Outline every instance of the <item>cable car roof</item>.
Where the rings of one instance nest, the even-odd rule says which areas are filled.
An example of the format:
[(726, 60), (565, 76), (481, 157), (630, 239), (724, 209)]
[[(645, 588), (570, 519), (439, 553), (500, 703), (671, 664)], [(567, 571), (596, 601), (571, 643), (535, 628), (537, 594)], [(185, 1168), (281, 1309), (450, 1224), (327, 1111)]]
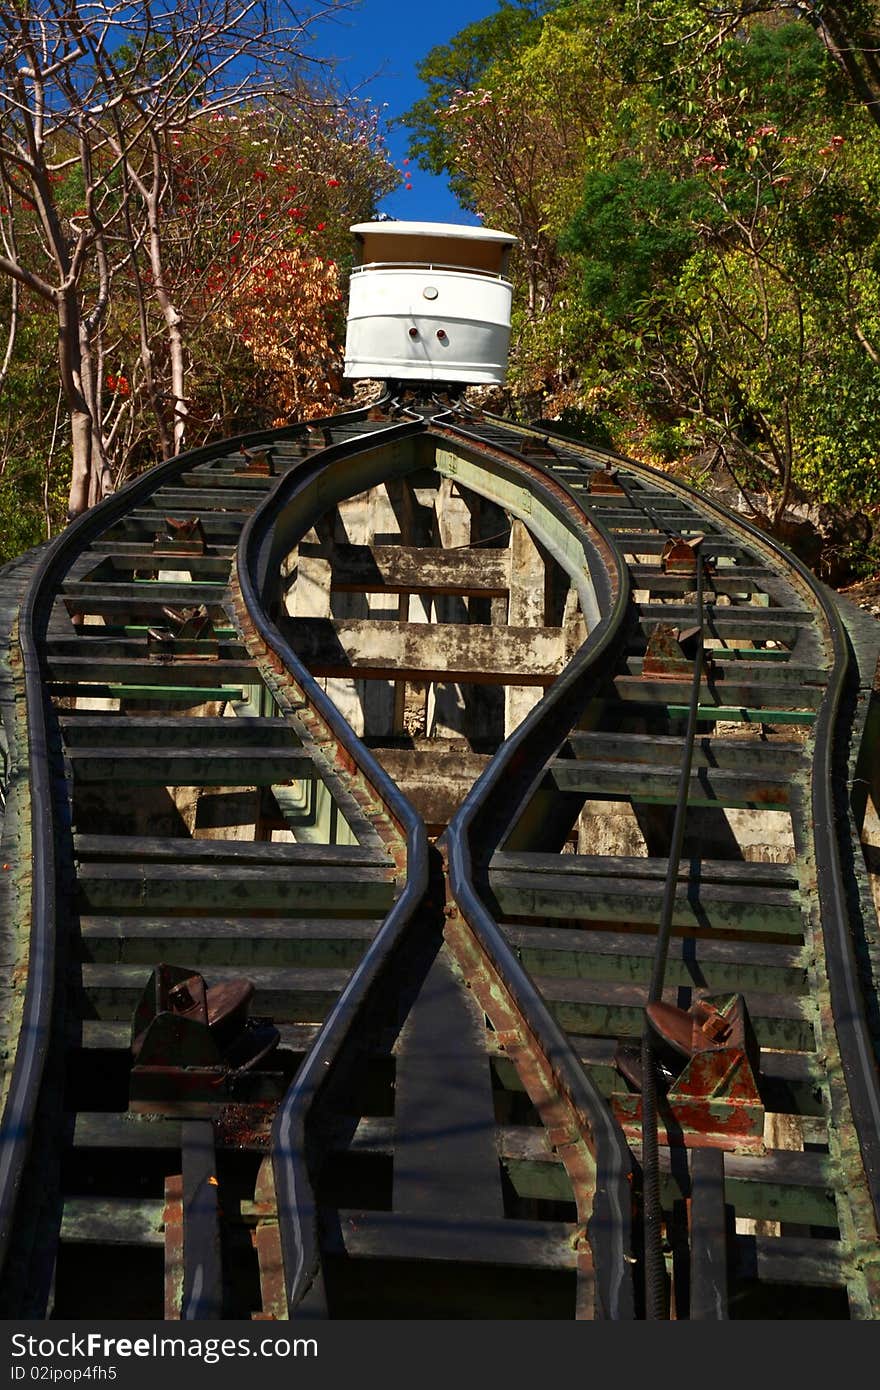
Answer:
[(375, 236), (382, 235), (415, 237), (421, 236), (501, 243), (512, 246), (516, 243), (517, 238), (508, 233), (480, 226), (410, 221), (390, 221), (366, 222), (353, 225), (349, 230), (354, 234)]

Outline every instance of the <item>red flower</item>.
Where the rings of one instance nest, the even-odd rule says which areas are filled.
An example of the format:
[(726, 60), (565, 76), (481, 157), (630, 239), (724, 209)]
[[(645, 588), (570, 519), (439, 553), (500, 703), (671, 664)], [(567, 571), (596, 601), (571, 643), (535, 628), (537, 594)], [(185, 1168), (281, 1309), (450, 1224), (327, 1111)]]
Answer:
[(328, 187), (339, 187), (339, 180), (334, 178), (329, 178), (326, 182)]
[(265, 181), (267, 177), (266, 173), (261, 170), (256, 170), (253, 175), (253, 179), (257, 181)]
[(316, 230), (320, 232), (324, 230), (326, 225), (323, 221), (316, 224)]

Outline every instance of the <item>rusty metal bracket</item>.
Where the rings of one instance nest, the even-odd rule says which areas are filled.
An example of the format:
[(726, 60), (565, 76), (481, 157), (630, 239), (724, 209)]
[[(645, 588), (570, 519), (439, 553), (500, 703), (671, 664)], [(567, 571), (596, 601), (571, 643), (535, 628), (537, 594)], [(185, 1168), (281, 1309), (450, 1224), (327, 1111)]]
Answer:
[[(696, 647), (699, 641), (700, 628), (685, 629), (668, 624), (658, 623), (650, 634), (642, 664), (642, 675), (647, 677), (680, 680), (693, 672)], [(713, 658), (704, 650), (702, 654), (702, 669), (707, 677), (711, 674)]]
[[(764, 1108), (758, 1085), (759, 1051), (743, 995), (726, 994), (702, 998), (685, 1011), (664, 1003), (648, 1004), (646, 1013), (652, 1029), (661, 1042), (660, 1055), (669, 1084), (664, 1096), (658, 1098), (661, 1135), (670, 1146), (713, 1147), (737, 1151), (764, 1152)], [(639, 1137), (642, 1117), (641, 1095), (632, 1093), (613, 1096), (614, 1111), (629, 1136)], [(621, 1069), (632, 1081), (636, 1080), (625, 1065)]]
[(280, 1098), (284, 1088), (284, 1077), (261, 1068), (278, 1046), (279, 1032), (269, 1020), (248, 1019), (248, 1008), (255, 989), (249, 981), (240, 979), (209, 987), (198, 971), (161, 962), (153, 971), (133, 1016), (131, 1050), (130, 1107), (133, 1111), (204, 1115), (206, 1106), (226, 1105), (233, 1098), (257, 1101)]
[[(161, 660), (173, 660), (175, 642), (179, 640), (218, 642), (214, 621), (207, 607), (203, 604), (191, 608), (179, 609), (163, 605), (162, 612), (168, 621), (167, 625), (150, 626), (147, 631), (147, 651)], [(217, 650), (190, 653), (189, 660), (214, 659)]]
[(624, 496), (625, 492), (618, 479), (618, 469), (608, 464), (601, 469), (594, 469), (589, 476), (588, 489), (589, 495)]
[[(705, 539), (705, 535), (701, 534), (686, 539), (680, 536), (669, 539), (666, 543), (661, 554), (661, 569), (665, 575), (691, 576), (696, 574), (697, 560), (697, 552)], [(702, 562), (704, 576), (713, 573), (713, 567), (703, 558)]]
[(274, 476), (274, 459), (268, 451), (251, 452), (242, 446), (241, 453), (247, 462), (243, 473), (257, 476), (268, 477)]
[(156, 532), (152, 553), (164, 555), (206, 555), (207, 541), (200, 517), (196, 517), (178, 520), (167, 515), (164, 519), (167, 533)]

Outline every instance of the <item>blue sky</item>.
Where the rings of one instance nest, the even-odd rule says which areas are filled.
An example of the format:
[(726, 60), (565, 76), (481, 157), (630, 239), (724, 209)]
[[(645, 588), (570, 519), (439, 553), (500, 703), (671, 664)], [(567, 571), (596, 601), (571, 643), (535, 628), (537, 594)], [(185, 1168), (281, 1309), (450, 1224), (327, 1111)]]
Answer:
[[(349, 11), (343, 11), (333, 23), (322, 27), (316, 46), (320, 54), (337, 58), (340, 81), (353, 88), (370, 79), (362, 92), (380, 106), (387, 101), (386, 119), (402, 114), (425, 92), (414, 68), (435, 44), (447, 43), (463, 27), (495, 11), (497, 0), (414, 0), (413, 4), (395, 0), (362, 0)], [(417, 168), (414, 161), (410, 164), (412, 191), (403, 188), (383, 201), (382, 210), (394, 217), (406, 219), (475, 223), (475, 219), (461, 210), (446, 186), (446, 179), (434, 177)], [(402, 168), (408, 137), (406, 130), (387, 131), (389, 151), (398, 168)]]

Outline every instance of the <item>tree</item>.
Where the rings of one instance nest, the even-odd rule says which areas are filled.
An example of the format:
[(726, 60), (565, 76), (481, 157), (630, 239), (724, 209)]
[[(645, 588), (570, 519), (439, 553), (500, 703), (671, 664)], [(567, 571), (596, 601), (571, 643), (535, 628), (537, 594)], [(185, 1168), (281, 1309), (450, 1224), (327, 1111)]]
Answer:
[[(880, 500), (877, 440), (880, 436), (880, 157), (875, 118), (826, 40), (791, 7), (762, 5), (716, 7), (694, 0), (664, 0), (649, 7), (635, 0), (566, 0), (482, 71), (477, 85), (450, 95), (432, 118), (443, 134), (442, 158), (458, 173), (477, 211), (523, 237), (521, 273), (515, 301), (510, 390), (528, 411), (581, 418), (593, 433), (653, 462), (706, 453), (730, 467), (754, 511), (774, 525), (794, 495), (853, 504)], [(868, 19), (876, 7), (861, 6), (859, 61), (870, 67)]]
[(427, 94), (395, 122), (413, 130), (409, 146), (409, 156), (417, 158), (421, 167), (435, 174), (449, 173), (451, 186), (465, 205), (473, 205), (466, 175), (452, 160), (454, 144), (443, 118), (448, 104), (457, 96), (473, 89), (480, 84), (489, 69), (515, 57), (540, 31), (542, 18), (553, 6), (553, 0), (500, 0), (498, 11), (460, 30), (449, 44), (436, 46), (417, 67), (418, 76), (427, 88)]
[[(166, 331), (172, 445), (182, 446), (187, 422), (186, 361), (181, 311), (169, 280), (164, 217), (173, 192), (170, 166), (176, 132), (249, 102), (267, 98), (289, 72), (316, 12), (301, 19), (287, 4), (245, 0), (235, 8), (223, 0), (173, 0), (168, 4), (81, 3), (77, 0), (31, 0), (25, 3), (0, 3), (0, 198), (13, 209), (17, 236), (7, 235), (0, 256), (0, 271), (51, 305), (57, 318), (59, 374), (69, 421), (72, 467), (68, 514), (76, 515), (112, 485), (102, 403), (106, 322), (114, 284), (125, 272), (134, 277), (139, 303), (142, 366), (158, 409), (159, 394), (151, 375), (156, 358), (144, 336), (144, 304), (148, 298), (158, 306)], [(111, 408), (113, 430), (122, 412)]]

